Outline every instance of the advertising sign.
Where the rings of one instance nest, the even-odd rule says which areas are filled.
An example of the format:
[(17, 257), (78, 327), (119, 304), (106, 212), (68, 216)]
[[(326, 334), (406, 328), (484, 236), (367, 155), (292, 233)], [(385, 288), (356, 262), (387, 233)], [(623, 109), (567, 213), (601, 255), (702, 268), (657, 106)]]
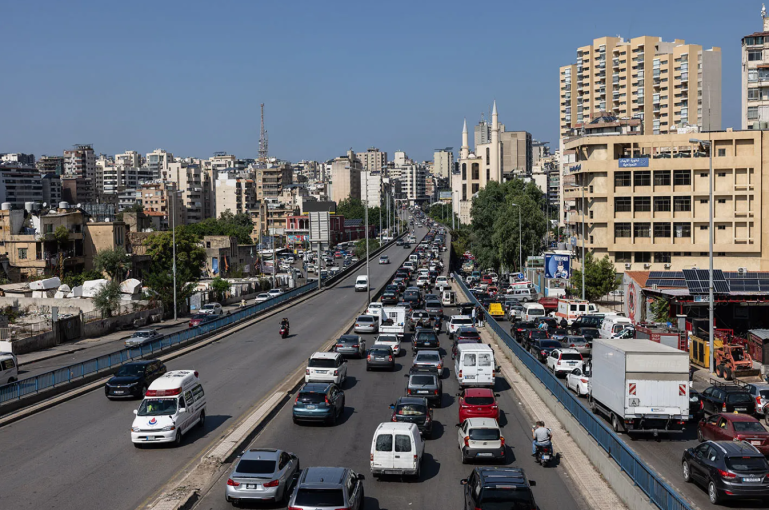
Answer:
[(287, 239), (288, 237), (288, 242), (291, 244), (299, 244), (303, 243), (307, 241), (309, 236), (305, 234), (288, 234)]
[(570, 278), (570, 255), (545, 254), (545, 277), (549, 279), (566, 279)]
[(452, 199), (452, 192), (450, 191), (440, 191), (439, 198), (442, 201), (451, 201)]
[(619, 168), (644, 168), (649, 166), (649, 158), (619, 158)]

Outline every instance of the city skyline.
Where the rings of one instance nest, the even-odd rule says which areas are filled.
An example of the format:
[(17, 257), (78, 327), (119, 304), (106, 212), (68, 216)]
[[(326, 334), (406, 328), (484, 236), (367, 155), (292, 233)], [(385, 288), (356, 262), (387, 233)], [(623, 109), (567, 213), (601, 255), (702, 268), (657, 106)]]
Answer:
[[(74, 9), (45, 1), (6, 6), (7, 27), (2, 36), (8, 68), (22, 79), (5, 81), (8, 121), (0, 129), (0, 151), (55, 155), (77, 143), (92, 143), (97, 153), (114, 154), (133, 149), (143, 154), (160, 147), (180, 156), (207, 157), (220, 150), (242, 158), (257, 157), (259, 135), (259, 104), (264, 102), (271, 156), (291, 161), (332, 159), (351, 147), (360, 152), (373, 145), (391, 154), (402, 149), (416, 160), (430, 160), (435, 147), (453, 146), (457, 155), (462, 118), (474, 125), (495, 99), (509, 129), (526, 131), (557, 148), (559, 66), (576, 60), (575, 48), (602, 36), (682, 38), (722, 49), (723, 127), (740, 128), (740, 38), (760, 28), (760, 2), (743, 3), (715, 17), (708, 1), (699, 3), (697, 12), (684, 5), (653, 2), (629, 23), (630, 7), (597, 1), (589, 14), (568, 11), (566, 2), (547, 2), (519, 9), (501, 2), (480, 13), (457, 4), (425, 4), (381, 11), (369, 5), (337, 4), (332, 12), (310, 4), (297, 11), (296, 6), (243, 4), (212, 8), (200, 3), (153, 5), (152, 17), (136, 6), (83, 3), (90, 8)], [(514, 31), (488, 29), (481, 44), (496, 51), (478, 52), (476, 39), (461, 36), (464, 28), (488, 24), (490, 9), (497, 19), (509, 19)], [(558, 11), (568, 15), (568, 29), (558, 29), (559, 37), (547, 37)], [(383, 70), (374, 74), (362, 72), (364, 62)], [(71, 30), (74, 20), (89, 31)], [(24, 35), (31, 22), (37, 36)], [(655, 16), (655, 9), (664, 9), (668, 16)], [(521, 24), (520, 15), (532, 18)], [(531, 51), (533, 39), (539, 48)]]

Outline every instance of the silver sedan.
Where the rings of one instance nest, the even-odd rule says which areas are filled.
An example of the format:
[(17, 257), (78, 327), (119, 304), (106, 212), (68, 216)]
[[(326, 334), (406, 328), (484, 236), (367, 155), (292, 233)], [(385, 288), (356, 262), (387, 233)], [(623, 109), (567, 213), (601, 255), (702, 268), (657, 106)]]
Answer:
[(280, 450), (272, 449), (252, 449), (245, 452), (236, 463), (227, 481), (225, 496), (226, 501), (238, 505), (245, 501), (272, 501), (286, 503), (290, 496), (294, 475), (299, 472), (300, 461), (294, 454)]
[(369, 315), (359, 315), (356, 320), (353, 331), (356, 333), (376, 333), (378, 330), (378, 322), (375, 316)]

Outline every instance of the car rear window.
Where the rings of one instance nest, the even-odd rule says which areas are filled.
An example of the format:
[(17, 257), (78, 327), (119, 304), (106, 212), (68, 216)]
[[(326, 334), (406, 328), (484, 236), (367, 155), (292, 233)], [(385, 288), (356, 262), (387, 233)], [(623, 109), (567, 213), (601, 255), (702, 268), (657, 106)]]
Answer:
[(313, 507), (340, 507), (345, 504), (343, 492), (341, 488), (335, 489), (311, 489), (299, 488), (297, 492), (294, 502), (296, 506)]
[(370, 349), (370, 354), (378, 356), (389, 356), (391, 352), (390, 348), (374, 347)]
[(357, 322), (361, 323), (362, 322), (374, 322), (374, 318), (370, 316), (360, 316), (357, 318)]
[(737, 432), (759, 432), (764, 433), (767, 431), (760, 422), (754, 422), (735, 421), (733, 424), (734, 430)]
[(582, 359), (580, 355), (581, 354), (573, 353), (562, 353), (561, 356), (561, 360), (574, 361), (579, 361)]
[(726, 402), (732, 404), (752, 403), (752, 397), (747, 393), (743, 393), (731, 393), (727, 394), (726, 398)]
[(530, 334), (532, 339), (540, 339), (547, 338), (548, 336), (547, 332), (540, 330), (532, 330)]
[(424, 405), (416, 404), (402, 404), (397, 406), (396, 411), (397, 416), (422, 416), (426, 414), (427, 410)]
[(479, 333), (475, 332), (464, 332), (459, 335), (461, 339), (475, 339), (480, 338), (480, 337)]
[(411, 452), (411, 440), (408, 435), (396, 434), (395, 437), (395, 452)]
[(471, 428), (469, 432), (469, 436), (471, 440), (484, 441), (489, 441), (496, 440), (500, 439), (500, 433), (498, 429), (488, 428)]
[(464, 402), (470, 405), (479, 405), (477, 406), (486, 405), (491, 405), (495, 402), (493, 397), (480, 397), (474, 396), (476, 397), (466, 397)]
[(388, 452), (392, 451), (393, 443), (393, 436), (390, 434), (382, 434), (377, 436), (376, 443), (376, 451), (384, 451)]
[(769, 398), (769, 390), (762, 390), (758, 392), (760, 396), (761, 397), (766, 399)]
[(766, 471), (769, 467), (766, 460), (762, 457), (727, 457), (725, 460), (726, 466), (730, 469), (736, 471)]
[(534, 317), (537, 316), (544, 316), (545, 314), (544, 310), (535, 308), (529, 308), (526, 313), (530, 316)]
[(251, 474), (270, 474), (275, 473), (276, 461), (272, 460), (248, 459), (242, 459), (238, 464), (236, 470), (238, 473)]
[(416, 375), (411, 377), (411, 384), (416, 385), (434, 385), (435, 381), (434, 377), (429, 375)]
[(551, 340), (544, 340), (540, 342), (540, 346), (543, 348), (552, 348), (550, 349), (556, 348), (560, 348), (561, 346), (559, 342)]
[(302, 403), (313, 404), (321, 403), (325, 401), (325, 394), (318, 393), (312, 392), (301, 392), (298, 396), (298, 402)]
[(439, 362), (440, 358), (439, 354), (433, 353), (418, 353), (417, 358), (416, 356), (415, 362)]
[(310, 358), (308, 365), (311, 368), (332, 368), (336, 367), (336, 360), (332, 359), (318, 359)]
[(421, 332), (417, 334), (417, 340), (420, 341), (430, 341), (435, 340), (436, 337), (434, 333), (428, 332)]
[(451, 319), (451, 323), (455, 325), (472, 324), (472, 319), (464, 318), (460, 318), (462, 319), (456, 318), (458, 319)]

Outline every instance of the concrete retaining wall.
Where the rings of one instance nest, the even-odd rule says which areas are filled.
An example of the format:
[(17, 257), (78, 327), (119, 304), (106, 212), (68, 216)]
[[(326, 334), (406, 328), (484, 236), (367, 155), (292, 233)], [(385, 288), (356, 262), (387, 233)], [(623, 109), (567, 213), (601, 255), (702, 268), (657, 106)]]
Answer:
[(28, 310), (39, 313), (50, 313), (50, 308), (54, 306), (59, 307), (59, 314), (77, 314), (81, 311), (88, 312), (95, 310), (92, 300), (88, 299), (74, 299), (64, 298), (60, 299), (48, 298), (37, 298), (9, 297), (0, 297), (0, 309), (9, 306), (18, 307), (22, 311)]
[(19, 355), (46, 349), (56, 346), (58, 343), (55, 333), (51, 330), (33, 336), (11, 341), (11, 347), (14, 354)]
[(158, 307), (153, 309), (136, 312), (100, 320), (90, 322), (83, 324), (83, 334), (82, 338), (93, 338), (102, 336), (110, 333), (116, 330), (128, 327), (133, 329), (133, 321), (136, 319), (146, 319), (153, 315), (162, 314), (162, 307)]

